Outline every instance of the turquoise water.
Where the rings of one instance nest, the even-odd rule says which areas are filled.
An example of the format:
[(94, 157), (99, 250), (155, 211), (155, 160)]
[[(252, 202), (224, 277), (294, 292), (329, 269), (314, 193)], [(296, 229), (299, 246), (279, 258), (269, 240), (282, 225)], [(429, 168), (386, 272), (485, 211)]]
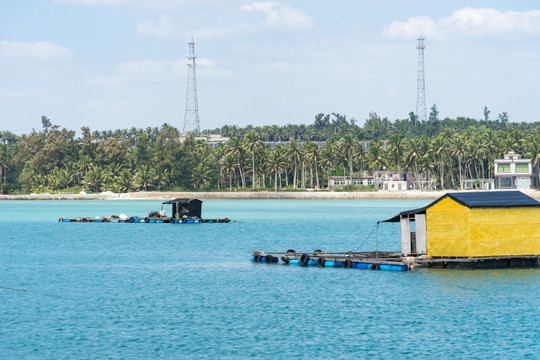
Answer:
[[(228, 217), (239, 222), (226, 224), (171, 224), (57, 223), (60, 216), (101, 216), (121, 213), (144, 216), (151, 210), (159, 210), (161, 201), (0, 201), (0, 286), (27, 291), (0, 289), (0, 359), (72, 359), (341, 358), (413, 358), (540, 359), (540, 269), (460, 270), (421, 269), (410, 272), (371, 271), (355, 269), (307, 268), (274, 264), (255, 264), (249, 261), (251, 250), (282, 251), (292, 248), (298, 251), (375, 250), (375, 233), (369, 235), (377, 220), (388, 218), (399, 211), (427, 205), (427, 201), (339, 201), (205, 200), (202, 213), (206, 217)], [(384, 224), (378, 232), (379, 250), (399, 250), (399, 224)]]

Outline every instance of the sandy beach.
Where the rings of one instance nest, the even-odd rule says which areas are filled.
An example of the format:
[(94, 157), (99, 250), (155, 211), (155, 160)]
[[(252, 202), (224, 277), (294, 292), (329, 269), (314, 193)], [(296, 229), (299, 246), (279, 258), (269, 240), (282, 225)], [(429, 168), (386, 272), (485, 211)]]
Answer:
[[(163, 200), (177, 198), (222, 199), (240, 200), (261, 199), (313, 200), (315, 199), (324, 200), (333, 200), (337, 199), (348, 200), (371, 199), (384, 199), (388, 200), (395, 199), (409, 200), (414, 199), (436, 199), (449, 192), (456, 192), (454, 191), (410, 191), (343, 192), (310, 191), (298, 192), (206, 192), (138, 192), (117, 194), (112, 192), (105, 192), (94, 194), (40, 194), (18, 195), (0, 195), (0, 200)], [(540, 192), (535, 190), (520, 190), (535, 199), (540, 199)], [(475, 192), (473, 190), (463, 192)], [(491, 190), (495, 192), (498, 190)]]

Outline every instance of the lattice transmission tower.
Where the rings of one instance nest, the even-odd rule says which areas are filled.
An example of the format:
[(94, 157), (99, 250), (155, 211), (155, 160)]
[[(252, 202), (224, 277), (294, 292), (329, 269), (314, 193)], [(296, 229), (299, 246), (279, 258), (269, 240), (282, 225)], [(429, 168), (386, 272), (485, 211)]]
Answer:
[(426, 121), (427, 119), (426, 109), (425, 94), (425, 88), (424, 65), (424, 48), (425, 50), (424, 42), (425, 38), (421, 35), (417, 37), (418, 60), (418, 67), (417, 90), (416, 117), (417, 121)]
[(197, 84), (196, 77), (196, 67), (195, 42), (193, 36), (188, 43), (189, 45), (189, 53), (187, 57), (188, 61), (188, 75), (187, 82), (186, 103), (183, 133), (184, 136), (189, 134), (198, 135), (200, 134), (200, 125), (198, 109)]

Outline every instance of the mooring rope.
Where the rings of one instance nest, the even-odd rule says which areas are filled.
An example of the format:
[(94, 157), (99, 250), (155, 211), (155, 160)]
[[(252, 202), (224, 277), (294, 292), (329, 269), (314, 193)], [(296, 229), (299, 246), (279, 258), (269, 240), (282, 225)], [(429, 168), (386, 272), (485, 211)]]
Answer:
[(354, 250), (353, 251), (353, 252), (357, 252), (366, 242), (375, 230), (379, 227), (379, 223), (377, 222), (375, 226), (374, 226), (370, 232), (366, 237), (362, 243)]
[(27, 292), (27, 290), (22, 289), (12, 288), (0, 286), (0, 289), (8, 290), (17, 291), (23, 292)]

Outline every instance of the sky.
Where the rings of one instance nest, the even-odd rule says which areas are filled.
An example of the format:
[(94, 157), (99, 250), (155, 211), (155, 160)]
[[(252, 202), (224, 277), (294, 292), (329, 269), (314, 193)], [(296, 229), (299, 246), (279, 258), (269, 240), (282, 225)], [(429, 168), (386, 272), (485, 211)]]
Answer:
[(440, 118), (461, 116), (483, 119), (484, 106), (489, 107), (491, 120), (505, 111), (514, 122), (540, 121), (536, 106), (540, 97), (540, 2), (529, 0), (500, 1), (378, 0), (299, 0), (293, 1), (208, 0), (0, 0), (0, 131), (7, 130), (20, 134), (42, 129), (41, 116), (46, 115), (53, 123), (78, 132), (83, 125), (95, 130), (158, 127), (167, 122), (182, 131), (186, 102), (188, 40), (193, 36), (195, 43), (200, 129), (212, 129), (228, 125), (312, 124), (317, 113), (340, 113), (362, 125), (372, 111), (390, 120), (405, 119), (416, 108), (418, 63), (417, 36), (425, 36), (425, 91), (427, 112), (436, 103)]

